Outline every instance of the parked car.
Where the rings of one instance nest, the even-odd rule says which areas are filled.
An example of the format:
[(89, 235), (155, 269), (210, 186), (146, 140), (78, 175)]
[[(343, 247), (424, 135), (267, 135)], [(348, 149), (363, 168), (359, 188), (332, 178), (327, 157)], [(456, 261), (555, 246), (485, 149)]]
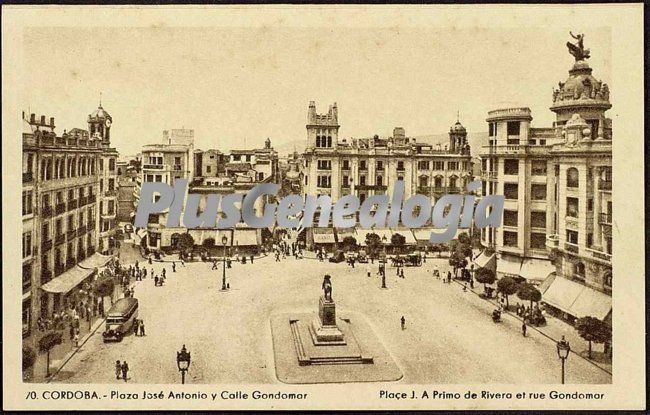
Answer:
[(125, 224), (124, 227), (124, 232), (127, 233), (133, 233), (134, 229), (132, 225), (130, 224)]
[(341, 250), (336, 250), (333, 255), (329, 258), (329, 262), (335, 263), (339, 263), (345, 261), (346, 258), (344, 252)]
[(360, 250), (357, 256), (357, 261), (360, 263), (367, 263), (368, 261), (368, 256), (365, 250)]

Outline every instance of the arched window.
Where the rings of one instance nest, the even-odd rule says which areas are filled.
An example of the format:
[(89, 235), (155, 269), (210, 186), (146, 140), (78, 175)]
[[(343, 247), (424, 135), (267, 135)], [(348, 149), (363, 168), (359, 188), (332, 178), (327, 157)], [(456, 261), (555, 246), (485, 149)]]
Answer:
[(322, 136), (318, 135), (316, 137), (316, 147), (321, 147), (321, 137)]
[(65, 178), (65, 158), (64, 160), (63, 158), (59, 160), (59, 172), (58, 174), (59, 178)]
[(607, 272), (604, 277), (604, 285), (608, 287), (612, 287), (612, 274), (611, 272)]
[(449, 179), (449, 187), (452, 188), (456, 188), (457, 186), (457, 177), (455, 176), (451, 176)]
[(567, 187), (576, 188), (578, 187), (579, 175), (579, 173), (577, 169), (572, 167), (567, 170)]
[(427, 187), (428, 185), (429, 180), (428, 176), (420, 176), (419, 179), (419, 186), (422, 187)]
[(434, 187), (439, 188), (443, 187), (442, 183), (443, 181), (441, 176), (436, 176), (434, 179)]

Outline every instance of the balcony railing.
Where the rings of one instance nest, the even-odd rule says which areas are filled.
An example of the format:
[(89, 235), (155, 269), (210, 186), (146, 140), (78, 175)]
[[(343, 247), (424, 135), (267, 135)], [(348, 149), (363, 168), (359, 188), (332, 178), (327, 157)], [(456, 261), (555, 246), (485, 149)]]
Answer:
[(180, 171), (182, 170), (182, 166), (180, 165), (174, 165), (173, 168), (174, 171)]
[(86, 226), (82, 226), (77, 229), (77, 236), (81, 236), (85, 234), (86, 232)]
[(550, 235), (546, 237), (546, 246), (549, 248), (557, 248), (559, 244), (559, 236), (557, 235)]
[(160, 164), (145, 164), (141, 167), (144, 169), (148, 169), (161, 170), (164, 168), (164, 165)]
[(72, 210), (77, 208), (78, 206), (78, 200), (69, 200), (68, 203), (68, 210)]
[(591, 248), (586, 248), (587, 252), (591, 254), (592, 257), (605, 261), (610, 261), (611, 263), (611, 259), (612, 255), (605, 252), (601, 251)]
[(64, 233), (60, 233), (62, 234), (56, 235), (55, 239), (55, 243), (57, 246), (63, 244), (65, 241), (66, 236)]
[(74, 258), (72, 256), (68, 256), (67, 260), (66, 261), (66, 269), (69, 269), (75, 266), (76, 262)]
[(600, 213), (599, 216), (599, 222), (602, 224), (612, 225), (612, 214), (608, 213)]
[(88, 198), (86, 197), (80, 197), (79, 200), (79, 207), (80, 207), (84, 206), (88, 204)]
[(91, 220), (87, 226), (88, 230), (88, 231), (92, 231), (95, 230), (96, 226), (94, 220), (92, 220), (92, 222)]
[(48, 269), (43, 269), (41, 272), (41, 283), (43, 284), (50, 281), (52, 278), (52, 272)]
[(495, 171), (482, 171), (481, 173), (481, 177), (485, 179), (491, 180), (497, 178), (497, 172)]
[(55, 206), (55, 214), (58, 215), (59, 215), (65, 212), (66, 211), (66, 207), (65, 203), (60, 203)]
[(76, 237), (76, 230), (72, 229), (73, 230), (68, 230), (66, 234), (69, 241)]
[(54, 272), (55, 276), (58, 276), (65, 272), (66, 269), (64, 265), (59, 263), (60, 264), (55, 264), (54, 268)]
[(41, 215), (43, 218), (47, 218), (51, 217), (53, 213), (53, 209), (51, 205), (46, 205), (42, 207), (41, 211)]
[(447, 189), (447, 193), (450, 194), (456, 194), (460, 193), (460, 188), (458, 187), (448, 187)]
[(33, 173), (31, 172), (25, 172), (27, 173), (22, 173), (22, 182), (25, 183), (29, 183), (33, 181)]
[(78, 254), (77, 257), (77, 261), (79, 262), (83, 261), (86, 257), (86, 255), (85, 251), (81, 250)]
[(600, 179), (599, 182), (599, 189), (602, 190), (606, 190), (611, 191), (612, 189), (612, 182), (613, 181)]
[(92, 256), (95, 252), (95, 247), (93, 246), (88, 246), (87, 249), (87, 255), (88, 257)]
[(577, 244), (570, 243), (565, 241), (564, 248), (567, 252), (577, 253), (575, 254), (579, 253), (579, 248)]
[(355, 188), (357, 190), (386, 190), (387, 188), (387, 186), (383, 185), (374, 185), (366, 184), (364, 185), (356, 185)]
[(41, 246), (41, 250), (43, 253), (48, 251), (52, 248), (53, 242), (51, 239), (50, 240), (46, 240), (42, 242)]
[(116, 196), (117, 192), (116, 188), (111, 190), (107, 190), (105, 193), (106, 196)]
[(95, 195), (91, 195), (89, 196), (88, 197), (88, 204), (91, 204), (96, 202), (96, 197)]

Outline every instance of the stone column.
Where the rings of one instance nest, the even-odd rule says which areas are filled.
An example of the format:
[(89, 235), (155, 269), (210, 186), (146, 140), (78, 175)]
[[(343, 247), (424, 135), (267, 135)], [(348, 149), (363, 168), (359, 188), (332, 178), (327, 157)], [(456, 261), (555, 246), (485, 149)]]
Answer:
[(602, 248), (601, 235), (601, 227), (599, 222), (599, 218), (601, 211), (601, 197), (600, 192), (598, 189), (598, 183), (600, 175), (600, 167), (594, 167), (593, 182), (593, 197), (594, 201), (593, 206), (593, 247), (599, 250)]

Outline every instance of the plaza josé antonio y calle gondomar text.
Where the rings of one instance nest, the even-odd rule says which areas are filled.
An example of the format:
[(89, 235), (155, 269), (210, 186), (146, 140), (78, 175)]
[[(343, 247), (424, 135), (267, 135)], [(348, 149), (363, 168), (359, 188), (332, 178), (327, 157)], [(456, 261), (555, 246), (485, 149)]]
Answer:
[[(281, 186), (271, 183), (258, 184), (248, 193), (208, 194), (205, 209), (198, 215), (200, 194), (186, 194), (188, 181), (184, 179), (177, 179), (173, 187), (161, 182), (144, 182), (142, 188), (134, 223), (136, 227), (146, 228), (150, 214), (160, 213), (168, 209), (167, 227), (179, 227), (183, 213), (183, 226), (189, 229), (206, 228), (228, 229), (233, 227), (242, 220), (252, 228), (269, 228), (276, 224), (283, 228), (294, 229), (312, 227), (316, 210), (321, 209), (317, 227), (328, 227), (332, 218), (334, 228), (350, 228), (356, 225), (356, 213), (361, 227), (366, 229), (398, 226), (399, 222), (409, 228), (420, 228), (430, 221), (435, 228), (445, 230), (441, 233), (431, 232), (430, 243), (446, 243), (456, 234), (459, 224), (463, 228), (469, 228), (473, 222), (480, 229), (500, 226), (503, 213), (504, 195), (487, 195), (481, 198), (475, 206), (475, 196), (451, 194), (442, 196), (435, 204), (427, 195), (415, 194), (404, 201), (405, 185), (402, 180), (396, 181), (392, 195), (374, 195), (365, 199), (363, 203), (354, 195), (346, 195), (334, 203), (328, 195), (307, 195), (291, 194), (282, 198), (278, 203), (266, 203), (261, 216), (257, 216), (254, 206), (257, 200), (266, 196), (276, 197)], [(482, 186), (480, 180), (467, 183), (467, 193), (477, 190)], [(219, 213), (225, 216), (217, 219)]]

